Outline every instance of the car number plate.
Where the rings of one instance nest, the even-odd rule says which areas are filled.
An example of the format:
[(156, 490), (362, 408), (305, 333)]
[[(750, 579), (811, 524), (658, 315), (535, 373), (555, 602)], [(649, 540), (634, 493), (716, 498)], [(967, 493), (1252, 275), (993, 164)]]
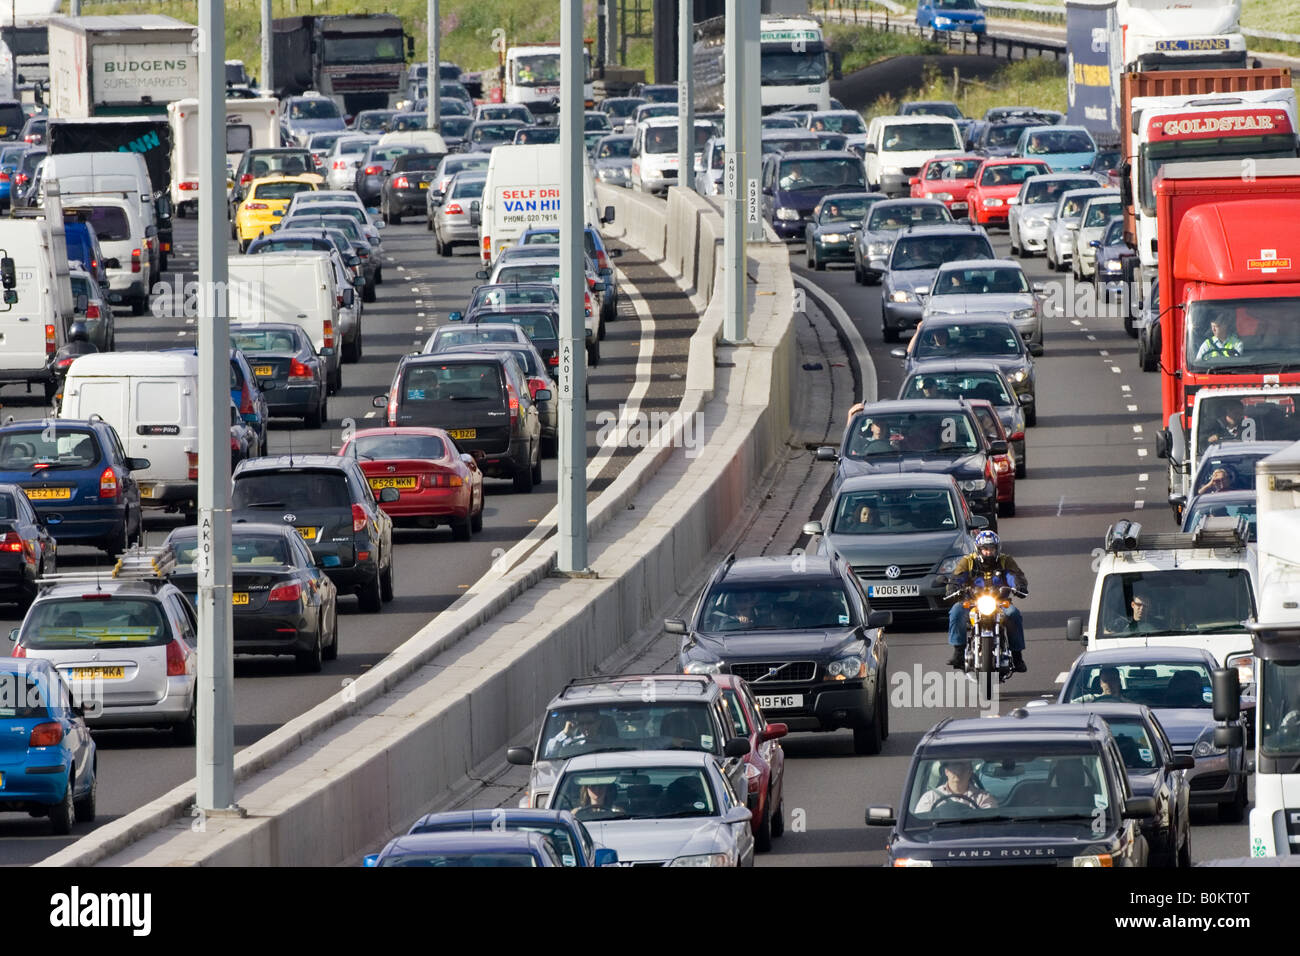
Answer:
[(888, 598), (893, 597), (913, 597), (920, 596), (920, 584), (894, 585), (887, 584), (885, 585), (873, 585), (868, 587), (868, 597)]
[(124, 679), (124, 667), (98, 667), (72, 668), (70, 672), (70, 680), (117, 679)]
[(317, 529), (314, 527), (298, 527), (297, 530), (301, 537), (306, 540), (315, 540), (317, 535)]
[(967, 208), (967, 204), (964, 202), (956, 202), (951, 205), (950, 210), (964, 210)]
[(36, 488), (24, 489), (29, 500), (69, 500), (72, 496), (72, 488), (63, 487), (61, 488)]
[(761, 710), (776, 710), (800, 708), (804, 706), (804, 695), (755, 695)]
[(415, 489), (417, 486), (417, 479), (413, 476), (405, 476), (401, 477), (384, 477), (370, 478), (369, 483), (373, 490), (380, 490), (386, 488), (409, 489)]
[(153, 485), (141, 483), (139, 487), (141, 499), (154, 497), (154, 490)]
[(250, 602), (249, 592), (234, 592), (232, 595), (232, 604), (238, 606), (247, 606)]
[(274, 370), (272, 366), (266, 365), (253, 366), (253, 372), (256, 377), (269, 377), (274, 374)]
[(475, 439), (477, 434), (476, 429), (449, 429), (448, 434), (454, 439), (460, 440), (471, 439)]
[(419, 182), (419, 189), (429, 189), (429, 183), (427, 182)]

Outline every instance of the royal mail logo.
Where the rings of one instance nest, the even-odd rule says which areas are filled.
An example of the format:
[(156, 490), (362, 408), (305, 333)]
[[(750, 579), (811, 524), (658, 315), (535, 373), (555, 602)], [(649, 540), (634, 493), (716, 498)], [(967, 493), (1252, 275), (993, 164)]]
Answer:
[(1261, 250), (1259, 258), (1247, 259), (1246, 268), (1250, 270), (1257, 270), (1267, 273), (1274, 273), (1280, 270), (1291, 268), (1292, 260), (1288, 257), (1278, 257), (1276, 249)]

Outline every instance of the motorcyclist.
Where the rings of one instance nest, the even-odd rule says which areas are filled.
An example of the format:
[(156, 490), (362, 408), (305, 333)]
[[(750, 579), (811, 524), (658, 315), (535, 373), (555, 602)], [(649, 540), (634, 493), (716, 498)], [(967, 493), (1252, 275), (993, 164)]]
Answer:
[[(975, 578), (988, 576), (1000, 571), (1006, 585), (1021, 593), (1027, 593), (1027, 579), (1017, 563), (1010, 556), (1001, 553), (998, 535), (990, 530), (982, 530), (975, 537), (975, 553), (964, 556), (957, 564), (949, 583), (949, 591), (970, 586)], [(964, 651), (967, 635), (966, 610), (961, 601), (956, 601), (949, 612), (949, 642), (953, 649), (949, 664), (957, 668), (964, 664)], [(1015, 672), (1025, 672), (1027, 668), (1023, 658), (1024, 642), (1023, 618), (1018, 608), (1011, 606), (1005, 610), (1004, 616)]]

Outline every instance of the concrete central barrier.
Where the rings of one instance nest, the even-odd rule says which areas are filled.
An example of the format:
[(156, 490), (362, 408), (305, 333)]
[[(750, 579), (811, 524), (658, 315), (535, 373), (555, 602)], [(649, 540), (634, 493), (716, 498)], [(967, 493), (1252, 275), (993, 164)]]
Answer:
[(248, 815), (207, 817), (192, 811), (196, 791), (192, 781), (103, 827), (44, 861), (44, 865), (144, 865), (319, 866), (355, 860), (407, 827), (414, 818), (535, 725), (552, 696), (573, 677), (592, 673), (687, 588), (760, 479), (786, 448), (796, 353), (793, 331), (793, 288), (786, 249), (776, 244), (750, 247), (749, 337), (754, 344), (739, 348), (717, 344), (723, 321), (716, 242), (723, 232), (717, 209), (704, 199), (672, 189), (667, 203), (601, 186), (600, 203), (616, 206), (615, 236), (659, 262), (695, 300), (708, 302), (692, 342), (686, 388), (676, 419), (602, 493), (591, 508), (590, 577), (556, 576), (554, 539), (544, 541), (508, 574), (481, 582), (354, 684), (236, 755), (237, 802)]

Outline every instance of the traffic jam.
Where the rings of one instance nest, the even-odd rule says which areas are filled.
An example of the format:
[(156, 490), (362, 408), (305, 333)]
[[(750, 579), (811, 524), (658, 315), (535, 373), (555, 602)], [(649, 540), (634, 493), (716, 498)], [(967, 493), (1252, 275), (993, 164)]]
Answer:
[[(954, 102), (912, 101), (871, 117), (829, 96), (837, 61), (818, 18), (764, 15), (760, 209), (771, 241), (787, 244), (799, 282), (823, 283), (862, 326), (882, 388), (834, 411), (836, 441), (806, 450), (817, 506), (794, 517), (806, 543), (794, 557), (742, 546), (704, 573), (681, 614), (658, 622), (662, 667), (572, 676), (537, 716), (532, 740), (504, 754), (521, 784), (503, 804), (428, 813), (359, 861), (365, 866), (776, 866), (806, 825), (798, 793), (813, 754), (882, 760), (900, 718), (890, 653), (914, 644), (949, 695), (932, 702), (945, 716), (913, 728), (889, 798), (847, 799), (885, 866), (1187, 867), (1208, 858), (1194, 848), (1210, 822), (1234, 825), (1235, 857), (1286, 857), (1300, 848), (1300, 570), (1300, 336), (1288, 324), (1300, 289), (1300, 122), (1290, 72), (1202, 54), (1222, 47), (1181, 39), (1176, 17), (1114, 32), (1127, 62), (1111, 95), (1121, 128), (1076, 121), (1076, 110), (1005, 104), (968, 118)], [(226, 70), (233, 639), (239, 674), (289, 681), (329, 673), (408, 596), (422, 599), (427, 565), (455, 565), (478, 536), (511, 547), (550, 506), (560, 438), (560, 242), (583, 248), (585, 365), (592, 372), (630, 359), (610, 350), (631, 313), (610, 190), (660, 197), (680, 187), (723, 198), (722, 23), (697, 25), (694, 163), (678, 152), (677, 85), (639, 83), (598, 100), (587, 83), (582, 237), (561, 237), (558, 117), (559, 45), (504, 47), (499, 71), (407, 67), (397, 16), (297, 17), (276, 35), (293, 67), (260, 86), (234, 61)], [(199, 733), (199, 360), (185, 275), (198, 208), (197, 98), (131, 114), (141, 90), (98, 88), (93, 72), (60, 86), (102, 44), (153, 56), (194, 29), (155, 15), (49, 19), (49, 107), (22, 101), (0, 144), (0, 344), (0, 599), (13, 602), (1, 694), (0, 813), (34, 818), (0, 837), (81, 836), (105, 813), (110, 763), (137, 746), (186, 754)], [(1092, 581), (1090, 601), (1051, 636), (1072, 643), (1070, 666), (1049, 674), (1033, 601), (1050, 589), (1020, 531), (1056, 492), (1061, 389), (1053, 350), (1084, 321), (1123, 331), (1125, 370), (1159, 378), (1160, 408), (1131, 406), (1153, 495), (1127, 518), (1097, 522), (1072, 569)], [(362, 67), (393, 78), (391, 90), (356, 93), (327, 56), (337, 21), (366, 21), (375, 42)], [(431, 307), (412, 274), (433, 264), (455, 270), (456, 307)], [(421, 321), (396, 350), (392, 313)], [(975, 29), (927, 9), (930, 29)], [(438, 128), (429, 128), (429, 83), (440, 83)]]

